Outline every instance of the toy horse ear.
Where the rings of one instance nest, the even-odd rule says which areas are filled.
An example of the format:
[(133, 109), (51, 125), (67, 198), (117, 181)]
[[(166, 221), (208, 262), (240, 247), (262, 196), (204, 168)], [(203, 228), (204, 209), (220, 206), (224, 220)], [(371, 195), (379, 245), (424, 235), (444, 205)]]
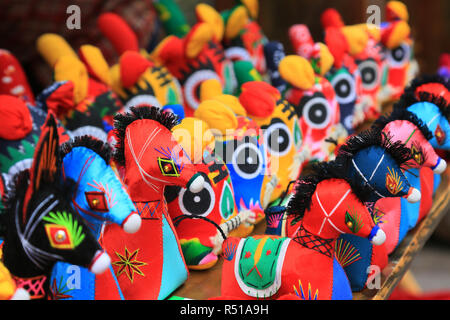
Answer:
[(42, 128), (41, 134), (35, 150), (32, 165), (30, 169), (30, 181), (25, 196), (23, 210), (23, 219), (25, 222), (28, 202), (31, 198), (32, 194), (36, 192), (42, 186), (55, 184), (59, 178), (58, 166), (60, 165), (59, 160), (59, 140), (56, 120), (52, 112), (49, 112)]
[(247, 112), (248, 114), (258, 118), (266, 118), (271, 116), (274, 111), (276, 105), (281, 96), (278, 90), (274, 87), (262, 81), (250, 81), (242, 85), (242, 92), (239, 97), (240, 102)]
[(179, 38), (173, 35), (169, 35), (161, 41), (151, 53), (149, 58), (162, 64), (167, 65), (171, 61), (175, 61), (180, 58), (180, 52), (182, 52), (183, 41)]
[(56, 34), (51, 33), (47, 33), (42, 35), (38, 38), (36, 43), (38, 51), (48, 64), (53, 68), (59, 59), (63, 56), (69, 56), (77, 58), (77, 54), (67, 42), (64, 38)]
[(405, 4), (399, 1), (389, 1), (386, 5), (386, 20), (388, 21), (392, 21), (399, 20), (408, 21), (409, 19), (409, 15), (407, 7)]
[(55, 81), (62, 81), (67, 80), (71, 81), (74, 85), (73, 99), (75, 104), (79, 103), (87, 96), (88, 86), (88, 73), (86, 68), (84, 64), (76, 57), (66, 55), (59, 58), (54, 67), (54, 77)]
[(124, 88), (129, 88), (136, 84), (136, 83), (144, 72), (153, 65), (151, 61), (145, 58), (137, 52), (130, 51), (126, 51), (120, 58), (119, 67), (120, 65), (120, 79), (122, 84)]
[(211, 78), (213, 79), (208, 79), (202, 82), (200, 86), (200, 101), (204, 101), (209, 99), (213, 99), (213, 98), (222, 94), (222, 86), (219, 80), (215, 79)]
[(238, 6), (233, 9), (224, 13), (224, 20), (226, 21), (225, 26), (225, 39), (232, 39), (236, 38), (247, 23), (249, 19), (247, 11), (244, 6)]
[(208, 24), (213, 31), (216, 42), (221, 42), (224, 34), (224, 22), (222, 17), (214, 8), (209, 5), (203, 3), (199, 3), (195, 8), (196, 17), (199, 22), (204, 22)]
[(14, 96), (6, 95), (0, 95), (0, 123), (2, 124), (0, 127), (0, 138), (8, 140), (17, 140), (22, 139), (31, 132), (33, 125), (33, 121), (29, 109), (24, 101)]
[(340, 68), (344, 60), (345, 54), (349, 52), (349, 45), (346, 38), (342, 32), (341, 28), (330, 27), (325, 30), (325, 34), (324, 41), (334, 58), (334, 66)]
[(118, 54), (121, 55), (126, 51), (132, 51), (139, 52), (139, 46), (138, 39), (135, 33), (124, 19), (118, 15), (109, 11), (108, 13), (102, 13), (99, 17), (97, 21), (97, 25), (101, 32), (111, 43)]
[(288, 33), (291, 44), (297, 55), (299, 55), (307, 59), (310, 59), (313, 52), (314, 45), (314, 41), (311, 35), (309, 28), (304, 24), (295, 24), (290, 27)]
[(314, 71), (309, 61), (301, 56), (293, 55), (288, 55), (281, 60), (279, 66), (279, 71), (282, 78), (290, 84), (295, 87), (300, 88), (304, 90), (309, 89), (314, 85), (315, 81), (315, 76)]
[(333, 56), (326, 45), (320, 42), (319, 41), (316, 45), (318, 49), (319, 63), (317, 72), (322, 76), (323, 76), (330, 70), (334, 63), (334, 58)]
[(393, 49), (397, 47), (405, 40), (409, 37), (410, 33), (410, 28), (407, 22), (401, 20), (392, 23), (386, 28), (382, 30), (381, 35), (381, 41), (388, 49)]
[(331, 27), (335, 27), (340, 28), (345, 26), (345, 24), (343, 21), (342, 17), (338, 11), (336, 9), (332, 8), (328, 8), (322, 13), (320, 18), (322, 27), (325, 29)]
[(88, 72), (92, 77), (109, 86), (111, 86), (111, 80), (109, 72), (109, 67), (102, 53), (99, 48), (91, 45), (82, 45), (79, 50), (79, 54), (81, 61), (83, 61), (86, 67)]
[(222, 102), (215, 100), (207, 100), (200, 103), (198, 107), (194, 112), (194, 116), (206, 122), (209, 126), (214, 134), (217, 134), (217, 130), (222, 135), (226, 135), (228, 130), (234, 131), (238, 125), (236, 116), (232, 110)]
[[(0, 77), (3, 79), (9, 79), (9, 81), (2, 81), (0, 84), (0, 94), (6, 94), (15, 96), (28, 102), (34, 105), (35, 103), (34, 95), (29, 84), (27, 77), (20, 63), (14, 55), (10, 52), (6, 50), (0, 49)], [(7, 77), (9, 78), (2, 78)]]
[(358, 25), (354, 25), (350, 26), (345, 26), (341, 29), (349, 45), (349, 53), (352, 55), (356, 55), (362, 52), (366, 46), (369, 39), (368, 33)]
[(184, 52), (187, 58), (192, 59), (196, 58), (200, 53), (208, 41), (212, 40), (214, 34), (213, 31), (208, 23), (201, 22), (196, 24), (190, 31), (185, 38), (184, 43)]

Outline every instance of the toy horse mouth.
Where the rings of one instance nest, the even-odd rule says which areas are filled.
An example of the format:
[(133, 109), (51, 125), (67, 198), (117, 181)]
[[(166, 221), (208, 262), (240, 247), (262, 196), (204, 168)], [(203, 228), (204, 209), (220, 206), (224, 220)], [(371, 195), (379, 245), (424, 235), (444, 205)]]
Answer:
[(418, 189), (411, 187), (405, 197), (409, 203), (415, 203), (421, 200), (421, 193)]
[(374, 245), (381, 245), (385, 242), (386, 238), (386, 235), (384, 231), (376, 225), (372, 230), (368, 238), (370, 242)]
[(432, 169), (435, 174), (441, 174), (446, 170), (447, 166), (447, 165), (446, 161), (441, 158), (438, 158), (438, 160), (436, 164)]
[(141, 223), (141, 219), (138, 213), (136, 212), (132, 212), (131, 214), (126, 217), (122, 224), (122, 227), (125, 232), (131, 234), (136, 232), (140, 229)]
[(89, 271), (90, 271), (95, 274), (100, 274), (107, 270), (111, 264), (111, 260), (108, 254), (104, 251), (98, 250), (94, 256), (94, 257), (89, 267)]

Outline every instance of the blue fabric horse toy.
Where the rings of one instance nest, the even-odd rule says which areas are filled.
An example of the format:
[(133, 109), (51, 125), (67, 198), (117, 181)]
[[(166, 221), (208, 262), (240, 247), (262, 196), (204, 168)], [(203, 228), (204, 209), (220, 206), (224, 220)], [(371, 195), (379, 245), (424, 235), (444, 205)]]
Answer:
[[(111, 150), (108, 144), (89, 136), (80, 136), (62, 145), (61, 150), (62, 165), (65, 183), (71, 183), (75, 186), (71, 198), (72, 207), (84, 220), (96, 238), (101, 242), (102, 229), (105, 223), (113, 223), (121, 226), (126, 233), (134, 233), (140, 228), (141, 219), (121, 180), (110, 165)], [(110, 299), (119, 299), (123, 298), (112, 268), (100, 277), (106, 277), (101, 280), (113, 284), (107, 288), (98, 287), (98, 278), (86, 269), (78, 267), (65, 263), (57, 263), (53, 270), (52, 281), (58, 289), (60, 298), (79, 300)]]

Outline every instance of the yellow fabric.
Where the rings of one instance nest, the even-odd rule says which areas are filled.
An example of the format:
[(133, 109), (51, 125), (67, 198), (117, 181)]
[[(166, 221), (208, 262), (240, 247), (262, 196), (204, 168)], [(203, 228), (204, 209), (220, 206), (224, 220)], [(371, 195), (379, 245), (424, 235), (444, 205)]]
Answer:
[(255, 20), (258, 18), (259, 10), (259, 0), (243, 0), (241, 1), (247, 9), (249, 13), (251, 18)]
[(192, 161), (196, 164), (202, 162), (203, 155), (205, 150), (214, 150), (215, 144), (215, 138), (206, 122), (200, 119), (192, 117), (185, 117), (179, 125), (175, 126), (172, 130), (172, 134), (176, 140), (188, 154)]
[(249, 19), (246, 8), (243, 6), (237, 6), (231, 13), (227, 20), (225, 28), (225, 37), (228, 39), (232, 39), (238, 36), (239, 33), (244, 27), (247, 24)]
[(362, 52), (366, 46), (369, 38), (368, 33), (357, 25), (353, 25), (351, 26), (346, 26), (341, 28), (342, 31), (349, 45), (349, 51), (351, 55), (356, 55)]
[(213, 100), (216, 100), (221, 102), (231, 109), (232, 109), (236, 116), (246, 116), (247, 114), (246, 110), (245, 109), (242, 105), (237, 97), (232, 95), (225, 94), (221, 94), (213, 98)]
[(202, 50), (205, 44), (213, 38), (213, 30), (208, 23), (201, 22), (196, 27), (191, 30), (186, 39), (185, 55), (190, 59), (196, 58)]
[(0, 300), (9, 300), (14, 294), (16, 290), (16, 286), (14, 281), (11, 277), (11, 275), (8, 269), (0, 262)]
[(320, 48), (320, 71), (319, 75), (323, 76), (328, 72), (333, 65), (334, 63), (334, 58), (329, 49), (325, 44), (319, 42), (318, 44)]
[(50, 66), (53, 68), (57, 62), (59, 58), (66, 55), (74, 57), (78, 57), (76, 53), (63, 37), (59, 35), (51, 33), (47, 33), (42, 35), (37, 39), (36, 46), (38, 51)]
[(76, 105), (86, 97), (88, 88), (88, 75), (87, 70), (83, 63), (76, 57), (66, 55), (59, 58), (55, 65), (54, 75), (55, 81), (59, 81), (68, 80), (72, 81), (74, 85), (74, 101)]
[(111, 79), (109, 73), (109, 67), (102, 53), (98, 47), (90, 45), (84, 45), (80, 47), (80, 54), (83, 58), (84, 63), (89, 66), (89, 68), (95, 75), (101, 81), (109, 86), (111, 85)]
[(199, 3), (195, 8), (197, 17), (198, 20), (209, 24), (209, 25), (213, 31), (215, 38), (218, 42), (221, 42), (224, 34), (224, 28), (225, 30), (224, 22), (222, 17), (214, 8), (209, 5), (203, 3)]
[(215, 79), (208, 79), (204, 81), (203, 81), (200, 86), (200, 101), (202, 101), (210, 99), (221, 94), (222, 94), (222, 86), (219, 80)]
[(376, 41), (380, 41), (381, 37), (381, 32), (380, 27), (374, 24), (364, 23), (362, 24), (360, 24), (354, 25), (365, 31), (368, 35), (368, 36)]
[(279, 71), (282, 78), (290, 84), (295, 87), (303, 89), (307, 89), (311, 88), (314, 84), (315, 77), (313, 68), (307, 59), (297, 55), (288, 55), (280, 61), (279, 67)]
[(214, 100), (206, 100), (201, 102), (194, 114), (195, 117), (200, 119), (206, 122), (213, 131), (214, 135), (215, 134), (227, 135), (227, 130), (235, 131), (237, 127), (237, 119), (232, 109), (228, 107), (220, 101)]
[(395, 23), (394, 28), (388, 38), (386, 45), (387, 48), (392, 49), (396, 48), (397, 47), (404, 41), (409, 37), (410, 32), (410, 28), (407, 22), (403, 21), (398, 21), (400, 22)]
[(409, 19), (409, 15), (407, 7), (405, 4), (399, 1), (390, 1), (386, 4), (386, 8), (391, 10), (395, 12), (400, 19), (404, 21), (408, 21)]

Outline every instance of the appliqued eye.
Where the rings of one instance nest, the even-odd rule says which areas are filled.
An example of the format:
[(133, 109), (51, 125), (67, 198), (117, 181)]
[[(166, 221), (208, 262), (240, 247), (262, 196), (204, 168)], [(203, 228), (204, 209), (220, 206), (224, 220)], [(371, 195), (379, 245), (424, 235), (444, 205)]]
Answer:
[(179, 206), (183, 214), (188, 215), (202, 216), (204, 217), (208, 216), (213, 209), (215, 204), (215, 196), (214, 191), (209, 183), (205, 183), (203, 188), (199, 193), (194, 193), (188, 190), (183, 188), (180, 192), (179, 197)]
[(264, 130), (264, 134), (265, 142), (268, 147), (268, 151), (272, 154), (278, 156), (283, 156), (289, 152), (292, 145), (292, 137), (289, 128), (284, 123), (280, 121), (272, 124)]
[(409, 59), (410, 57), (410, 47), (407, 43), (403, 43), (399, 46), (391, 50), (388, 50), (387, 56), (387, 60), (390, 65), (396, 67), (401, 67), (405, 65)]
[(160, 168), (161, 173), (165, 176), (170, 176), (179, 177), (180, 175), (177, 167), (173, 160), (174, 159), (159, 158), (158, 156), (158, 164)]
[(356, 91), (355, 80), (349, 73), (344, 71), (339, 73), (332, 79), (331, 83), (335, 91), (337, 100), (339, 104), (348, 104), (354, 102), (356, 99)]
[(210, 79), (215, 79), (222, 82), (220, 78), (216, 72), (209, 70), (204, 69), (196, 71), (189, 76), (184, 83), (183, 87), (186, 101), (192, 109), (197, 109), (200, 102), (200, 86), (203, 81)]
[(46, 224), (45, 226), (45, 230), (51, 246), (54, 248), (59, 249), (73, 249), (74, 245), (71, 237), (69, 232), (65, 226), (63, 226), (56, 224)]
[(252, 179), (259, 175), (263, 168), (263, 156), (261, 152), (255, 144), (250, 142), (246, 142), (239, 145), (234, 151), (232, 157), (232, 164), (234, 169), (238, 175), (246, 179)]
[(322, 129), (326, 128), (329, 124), (331, 119), (331, 115), (330, 108), (328, 101), (323, 97), (319, 96), (314, 96), (306, 102), (303, 107), (302, 116), (305, 121), (309, 127), (316, 129)]
[(92, 210), (101, 212), (105, 212), (109, 211), (107, 201), (104, 192), (92, 191), (88, 191), (90, 192), (85, 192), (85, 194), (86, 200), (89, 206)]
[(412, 145), (411, 148), (411, 153), (412, 157), (414, 160), (418, 165), (422, 165), (424, 162), (424, 158), (423, 153), (419, 148), (414, 145)]
[(441, 145), (444, 143), (446, 137), (445, 133), (442, 129), (439, 124), (438, 124), (435, 130), (434, 135), (436, 139), (438, 144)]
[(364, 60), (359, 63), (358, 64), (358, 69), (360, 73), (362, 81), (362, 85), (364, 89), (369, 90), (373, 89), (378, 84), (380, 72), (378, 64), (372, 59), (367, 59), (369, 60)]

